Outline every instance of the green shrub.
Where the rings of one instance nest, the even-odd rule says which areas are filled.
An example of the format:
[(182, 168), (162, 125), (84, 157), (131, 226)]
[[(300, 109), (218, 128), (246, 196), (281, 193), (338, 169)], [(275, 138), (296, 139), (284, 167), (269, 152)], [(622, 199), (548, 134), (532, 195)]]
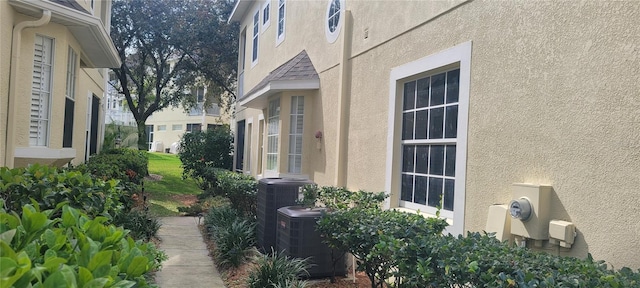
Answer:
[(339, 210), (324, 216), (318, 221), (317, 229), (325, 238), (325, 242), (331, 247), (343, 251), (349, 251), (358, 260), (358, 269), (365, 272), (369, 278), (373, 287), (382, 287), (385, 280), (391, 276), (392, 268), (397, 267), (402, 264), (387, 246), (393, 244), (391, 240), (400, 239), (411, 239), (420, 235), (439, 235), (447, 225), (444, 220), (435, 218), (425, 218), (417, 214), (411, 214), (392, 210), (366, 209), (357, 207), (347, 210)]
[(158, 230), (160, 229), (161, 225), (157, 218), (151, 215), (146, 211), (135, 209), (133, 209), (128, 212), (117, 215), (114, 219), (114, 224), (120, 226), (130, 231), (130, 235), (135, 239), (148, 241), (157, 235)]
[(216, 172), (217, 181), (218, 181), (217, 185), (222, 194), (230, 200), (232, 207), (238, 210), (243, 214), (254, 218), (256, 214), (257, 188), (257, 181), (250, 175), (224, 170), (220, 170)]
[(627, 268), (616, 271), (608, 269), (604, 262), (594, 262), (590, 255), (587, 259), (579, 259), (571, 257), (562, 257), (502, 243), (486, 234), (470, 233), (465, 237), (422, 235), (409, 239), (396, 239), (394, 244), (386, 247), (403, 265), (397, 267), (395, 275), (398, 287), (457, 287), (463, 284), (475, 287), (640, 287), (640, 271), (635, 273)]
[(123, 199), (128, 198), (124, 190), (116, 180), (107, 180), (95, 179), (88, 174), (77, 171), (60, 171), (56, 168), (34, 164), (26, 168), (9, 169), (5, 167), (0, 168), (0, 193), (4, 200), (5, 210), (21, 214), (23, 205), (35, 203), (43, 210), (54, 209), (59, 203), (66, 203), (75, 208), (82, 210), (91, 217), (104, 216), (111, 218), (127, 208), (122, 203)]
[(200, 186), (204, 190), (214, 189), (216, 185), (215, 173), (211, 173), (213, 168), (232, 169), (233, 136), (228, 125), (223, 125), (207, 131), (200, 131), (184, 134), (180, 142), (180, 150), (178, 155), (182, 163), (184, 177), (192, 177)]
[(143, 178), (148, 175), (148, 159), (147, 152), (125, 148), (118, 148), (105, 151), (99, 154), (93, 156), (86, 162), (85, 167), (80, 167), (77, 169), (83, 169), (95, 176), (102, 179), (118, 179), (125, 182), (132, 182), (137, 184), (141, 183)]
[(220, 266), (224, 268), (240, 266), (251, 255), (256, 253), (255, 244), (255, 223), (248, 220), (235, 219), (226, 229), (219, 230), (215, 237), (216, 249), (215, 256)]
[(308, 276), (308, 271), (309, 267), (305, 259), (301, 259), (291, 258), (279, 253), (274, 252), (269, 255), (263, 255), (258, 261), (258, 265), (254, 271), (252, 271), (249, 277), (248, 282), (250, 288), (271, 288), (306, 287), (306, 281), (299, 281), (299, 277)]
[(147, 273), (159, 268), (160, 262), (167, 257), (150, 243), (137, 242), (127, 235), (128, 231), (111, 225), (104, 225), (107, 219), (103, 217), (90, 218), (82, 212), (67, 205), (61, 205), (62, 212), (60, 217), (52, 216), (61, 214), (51, 210), (41, 212), (36, 206), (24, 205), (21, 217), (0, 208), (0, 265), (2, 269), (0, 277), (0, 287), (150, 287), (145, 277)]
[(240, 218), (238, 211), (228, 206), (222, 206), (222, 207), (210, 209), (208, 213), (205, 216), (205, 220), (204, 224), (208, 234), (212, 237), (216, 238), (218, 231), (225, 230), (235, 220)]

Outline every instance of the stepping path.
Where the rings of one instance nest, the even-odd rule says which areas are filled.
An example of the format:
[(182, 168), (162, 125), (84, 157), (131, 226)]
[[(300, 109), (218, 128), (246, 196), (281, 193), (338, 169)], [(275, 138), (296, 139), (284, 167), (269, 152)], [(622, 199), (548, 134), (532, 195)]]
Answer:
[(184, 288), (188, 287), (193, 288), (210, 288), (225, 287), (219, 273), (208, 255), (208, 251), (198, 227), (198, 219), (193, 217), (161, 217), (162, 226), (158, 232), (158, 236), (161, 240), (160, 249), (164, 251), (168, 255), (168, 260), (164, 262), (162, 270), (157, 272), (155, 277), (157, 285), (161, 288)]

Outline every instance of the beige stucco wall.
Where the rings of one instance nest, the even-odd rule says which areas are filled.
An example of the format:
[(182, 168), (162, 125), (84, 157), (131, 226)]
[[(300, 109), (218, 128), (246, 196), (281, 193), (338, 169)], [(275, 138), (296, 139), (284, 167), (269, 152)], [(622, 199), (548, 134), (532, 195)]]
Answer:
[(7, 1), (0, 1), (0, 37), (6, 40), (0, 41), (0, 121), (0, 167), (5, 166), (4, 151), (6, 136), (7, 106), (8, 104), (9, 82), (11, 54), (11, 41), (13, 22), (13, 8), (9, 5)]
[[(72, 47), (80, 59), (84, 57), (78, 41), (69, 31), (67, 27), (54, 23), (50, 23), (40, 27), (23, 29), (22, 33), (20, 54), (16, 69), (17, 73), (16, 89), (16, 112), (13, 121), (15, 125), (15, 136), (11, 140), (16, 148), (29, 147), (29, 131), (31, 83), (32, 76), (34, 39), (36, 34), (54, 39), (54, 51), (52, 87), (50, 110), (49, 143), (48, 149), (61, 149), (64, 126), (65, 100), (68, 48)], [(84, 162), (87, 124), (87, 116), (88, 96), (95, 95), (102, 100), (104, 93), (103, 69), (80, 68), (77, 63), (76, 72), (76, 88), (72, 147), (75, 151), (75, 157), (72, 161), (73, 165)], [(15, 160), (14, 166), (24, 166), (36, 162), (49, 163), (51, 160), (21, 158)], [(18, 22), (34, 19), (12, 11), (13, 22), (8, 24), (9, 28)], [(6, 99), (8, 92), (3, 92), (3, 114), (6, 109)], [(3, 132), (6, 126), (6, 114), (2, 122)], [(2, 69), (4, 82), (4, 73), (9, 74), (8, 64), (6, 69)], [(2, 91), (7, 91), (8, 85), (3, 82)], [(2, 146), (4, 150), (4, 137), (6, 133), (2, 132)], [(100, 124), (98, 134), (100, 139), (102, 126)], [(2, 41), (3, 48), (6, 42), (9, 46), (11, 41)], [(2, 2), (4, 14), (6, 2)], [(4, 34), (5, 25), (1, 26)], [(100, 113), (104, 112), (101, 104)]]
[[(171, 147), (172, 143), (179, 142), (183, 134), (185, 133), (187, 124), (201, 124), (204, 131), (208, 124), (228, 124), (228, 116), (221, 111), (221, 116), (205, 116), (201, 115), (195, 116), (191, 116), (181, 107), (169, 107), (155, 113), (146, 120), (146, 125), (154, 125), (153, 138), (154, 142), (162, 142), (163, 150)], [(157, 127), (161, 125), (166, 125), (166, 131), (159, 131)], [(174, 124), (182, 127), (178, 130), (172, 130)]]
[[(489, 204), (509, 202), (513, 183), (524, 182), (553, 185), (551, 218), (572, 221), (579, 231), (572, 249), (546, 248), (552, 253), (582, 257), (590, 253), (597, 259), (603, 259), (617, 268), (624, 266), (640, 267), (640, 201), (637, 196), (640, 179), (640, 105), (638, 101), (640, 86), (640, 2), (600, 2), (426, 1), (347, 1), (347, 8), (353, 15), (353, 40), (351, 57), (346, 182), (350, 189), (384, 191), (387, 147), (389, 80), (391, 69), (468, 41), (472, 42), (466, 186), (465, 230), (478, 231), (484, 230)], [(248, 60), (245, 75), (245, 92), (277, 67), (305, 48), (320, 76), (321, 87), (313, 101), (312, 132), (323, 130), (322, 151), (311, 150), (309, 157), (310, 178), (322, 185), (331, 185), (335, 175), (338, 103), (340, 38), (333, 45), (326, 42), (323, 25), (326, 1), (288, 1), (286, 39), (275, 48), (275, 7), (272, 2), (271, 26), (260, 39), (261, 58), (253, 69)], [(250, 109), (238, 109), (237, 120), (263, 113)], [(247, 30), (247, 57), (251, 55), (251, 24)], [(257, 141), (252, 141), (252, 156), (257, 154)], [(252, 138), (257, 139), (258, 129), (254, 125)], [(250, 24), (251, 17), (246, 17), (242, 25)]]

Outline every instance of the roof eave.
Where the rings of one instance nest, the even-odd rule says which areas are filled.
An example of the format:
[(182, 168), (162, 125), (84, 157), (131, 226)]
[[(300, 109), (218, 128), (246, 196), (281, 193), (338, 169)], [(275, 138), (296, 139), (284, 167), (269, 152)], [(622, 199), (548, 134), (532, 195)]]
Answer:
[(267, 107), (268, 99), (273, 94), (285, 91), (315, 90), (320, 89), (320, 80), (316, 78), (317, 79), (293, 80), (280, 80), (270, 81), (263, 87), (250, 94), (245, 95), (238, 103), (242, 106), (252, 108), (262, 108)]
[[(87, 68), (120, 68), (121, 62), (116, 49), (106, 29), (103, 25), (100, 19), (95, 17), (50, 1), (16, 0), (9, 0), (9, 3), (19, 12), (38, 18), (43, 10), (48, 10), (52, 12), (52, 22), (59, 23), (66, 26), (78, 41), (83, 51), (81, 58), (85, 63)], [(92, 41), (84, 41), (89, 38)]]
[(245, 14), (246, 14), (247, 9), (251, 6), (251, 1), (247, 0), (238, 0), (228, 19), (227, 23), (238, 22), (240, 22)]

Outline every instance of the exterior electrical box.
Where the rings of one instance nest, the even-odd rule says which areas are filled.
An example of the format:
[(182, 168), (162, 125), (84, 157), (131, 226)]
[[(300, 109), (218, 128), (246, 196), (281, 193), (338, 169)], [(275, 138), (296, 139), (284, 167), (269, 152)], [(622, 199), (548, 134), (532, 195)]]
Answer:
[(296, 205), (299, 195), (301, 187), (308, 184), (313, 184), (312, 181), (305, 179), (283, 178), (264, 178), (259, 180), (258, 187), (256, 209), (256, 218), (257, 222), (256, 233), (258, 248), (264, 252), (269, 253), (276, 248), (276, 233), (277, 209), (283, 207)]
[(539, 185), (524, 183), (514, 183), (513, 188), (512, 201), (509, 208), (512, 217), (511, 222), (511, 234), (520, 236), (525, 238), (537, 240), (549, 240), (549, 229), (551, 197), (552, 187), (545, 185)]

